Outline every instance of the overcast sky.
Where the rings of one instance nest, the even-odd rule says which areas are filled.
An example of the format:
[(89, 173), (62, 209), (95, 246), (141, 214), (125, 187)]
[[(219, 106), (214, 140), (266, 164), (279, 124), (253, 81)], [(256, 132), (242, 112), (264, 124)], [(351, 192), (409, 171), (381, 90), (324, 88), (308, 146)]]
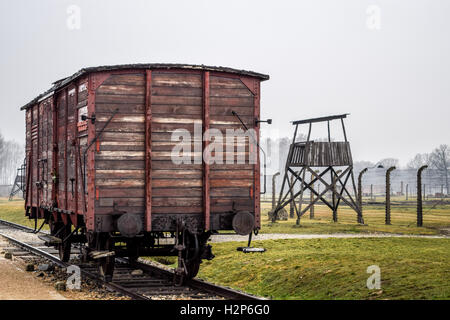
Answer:
[[(269, 74), (271, 79), (262, 84), (262, 118), (273, 118), (270, 135), (292, 136), (293, 128), (288, 121), (334, 114), (351, 113), (346, 120), (348, 138), (351, 142), (354, 159), (376, 161), (388, 157), (399, 158), (403, 165), (417, 153), (429, 152), (439, 144), (450, 142), (450, 0), (389, 0), (231, 1), (122, 1), (0, 0), (0, 113), (0, 130), (6, 138), (24, 142), (24, 114), (18, 108), (51, 86), (51, 82), (70, 75), (83, 67), (112, 64), (157, 62), (201, 64), (239, 68)], [(72, 18), (80, 8), (80, 25)], [(333, 132), (338, 132), (339, 127), (333, 126)]]

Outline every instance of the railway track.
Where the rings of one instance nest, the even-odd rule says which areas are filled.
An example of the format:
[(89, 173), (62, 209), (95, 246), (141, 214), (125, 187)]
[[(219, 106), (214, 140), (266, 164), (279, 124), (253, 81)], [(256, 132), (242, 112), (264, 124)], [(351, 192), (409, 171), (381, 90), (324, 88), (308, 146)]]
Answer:
[[(219, 299), (242, 300), (261, 300), (261, 298), (244, 293), (236, 290), (206, 282), (199, 279), (192, 279), (182, 286), (175, 286), (173, 283), (174, 272), (170, 270), (163, 269), (154, 265), (138, 261), (132, 262), (125, 258), (115, 258), (116, 265), (113, 278), (111, 282), (106, 282), (102, 280), (98, 273), (97, 266), (91, 263), (63, 262), (59, 259), (57, 251), (54, 248), (45, 246), (43, 241), (33, 234), (33, 229), (25, 226), (0, 219), (0, 235), (21, 251), (25, 251), (31, 255), (39, 257), (51, 262), (61, 267), (67, 267), (74, 264), (80, 267), (82, 276), (87, 277), (97, 282), (101, 285), (110, 290), (130, 297), (135, 300), (172, 299)], [(74, 253), (70, 260), (74, 260), (78, 257)]]

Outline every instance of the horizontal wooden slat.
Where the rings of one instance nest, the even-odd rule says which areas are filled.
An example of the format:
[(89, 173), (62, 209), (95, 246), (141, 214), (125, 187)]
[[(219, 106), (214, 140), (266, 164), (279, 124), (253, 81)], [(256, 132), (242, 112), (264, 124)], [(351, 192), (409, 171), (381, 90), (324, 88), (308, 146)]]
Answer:
[(202, 115), (202, 106), (200, 105), (193, 106), (185, 105), (164, 105), (160, 104), (162, 105), (152, 105), (152, 114), (157, 115), (161, 114), (170, 115)]
[(152, 86), (152, 96), (170, 96), (201, 97), (202, 95), (202, 89), (200, 88), (178, 87), (172, 87), (156, 86)]
[(202, 97), (195, 97), (173, 96), (152, 96), (151, 100), (153, 105), (161, 104), (162, 105), (201, 105), (202, 103)]
[(152, 188), (163, 187), (201, 187), (202, 185), (202, 180), (200, 179), (152, 179)]
[(202, 171), (200, 170), (182, 170), (178, 169), (180, 170), (152, 170), (151, 174), (154, 179), (158, 178), (175, 179), (200, 179), (202, 176)]
[(152, 86), (157, 86), (180, 87), (187, 87), (202, 88), (202, 79), (200, 75), (188, 74), (184, 74), (164, 73), (152, 72)]
[(117, 103), (138, 104), (143, 104), (144, 102), (145, 95), (127, 95), (101, 94), (96, 94), (96, 103)]
[(182, 188), (178, 187), (179, 188), (152, 188), (152, 197), (156, 198), (165, 197), (188, 197), (201, 198), (202, 196), (202, 188), (200, 187), (186, 187)]
[(118, 109), (117, 114), (143, 114), (145, 107), (143, 104), (136, 104), (126, 103), (118, 104), (106, 103), (108, 104), (102, 103), (96, 103), (96, 110), (97, 114), (101, 114), (104, 113), (109, 114), (113, 112)]
[(242, 107), (248, 106), (252, 106), (254, 105), (254, 101), (253, 97), (233, 97), (227, 98), (215, 97), (211, 97), (210, 100), (210, 104), (213, 106), (244, 106)]
[(96, 186), (103, 187), (143, 187), (144, 185), (144, 179), (109, 179), (111, 178), (105, 179), (97, 179), (96, 177)]
[(140, 198), (144, 197), (144, 188), (140, 187), (136, 188), (108, 188), (110, 189), (99, 187), (101, 188), (98, 188), (100, 197), (115, 197), (136, 198)]
[(145, 82), (144, 74), (115, 74), (117, 75), (112, 75), (107, 79), (103, 82), (103, 85), (129, 85), (140, 86), (144, 86)]
[(178, 198), (174, 197), (170, 198), (161, 198), (153, 197), (152, 200), (152, 208), (157, 207), (202, 207), (202, 200), (199, 196), (199, 198)]
[(145, 199), (144, 197), (138, 198), (119, 198), (115, 197), (111, 198), (105, 198), (101, 197), (100, 199), (99, 197), (98, 203), (100, 207), (113, 207), (115, 203), (117, 206), (126, 207), (143, 207), (145, 204)]
[(246, 88), (246, 86), (238, 79), (223, 77), (211, 76), (210, 79), (210, 85), (211, 89), (220, 88)]
[(210, 91), (210, 96), (213, 97), (253, 97), (253, 94), (246, 88), (211, 88)]
[(221, 179), (211, 179), (210, 184), (211, 188), (220, 187), (249, 187), (253, 186), (253, 181), (249, 180), (245, 180)]
[(95, 157), (96, 160), (143, 160), (144, 158), (144, 152), (138, 151), (99, 151), (101, 152), (96, 152)]
[(143, 95), (145, 92), (145, 88), (143, 85), (137, 86), (133, 86), (121, 84), (109, 85), (103, 84), (97, 89), (96, 94), (112, 94), (116, 95), (119, 94), (123, 95), (126, 94), (139, 95)]
[(145, 170), (96, 170), (95, 176), (99, 179), (121, 178), (128, 178), (144, 179), (145, 177)]

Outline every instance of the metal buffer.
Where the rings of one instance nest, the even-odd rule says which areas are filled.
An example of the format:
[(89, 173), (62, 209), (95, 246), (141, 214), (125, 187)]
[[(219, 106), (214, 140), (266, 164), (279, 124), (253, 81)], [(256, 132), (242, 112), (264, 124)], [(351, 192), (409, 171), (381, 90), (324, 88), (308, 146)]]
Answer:
[[(280, 192), (277, 206), (272, 217), (272, 221), (275, 222), (280, 211), (292, 202), (297, 216), (297, 226), (300, 222), (300, 217), (310, 209), (314, 204), (320, 200), (332, 210), (332, 212), (336, 212), (341, 201), (350, 207), (360, 215), (361, 210), (358, 204), (355, 197), (357, 193), (353, 171), (353, 164), (350, 145), (347, 139), (343, 118), (346, 118), (347, 114), (339, 115), (303, 120), (293, 122), (295, 129), (293, 138), (286, 161), (284, 178)], [(311, 135), (312, 123), (327, 122), (328, 128), (328, 141), (317, 141), (310, 140)], [(331, 141), (330, 124), (332, 120), (340, 120), (342, 125), (344, 141)], [(296, 141), (299, 126), (303, 124), (308, 124), (308, 133), (306, 141)], [(314, 196), (308, 205), (302, 209), (302, 204), (304, 193), (307, 189)], [(353, 191), (353, 196), (347, 187), (350, 177), (352, 181)], [(316, 190), (314, 186), (320, 183), (324, 185), (324, 190), (320, 191)], [(331, 202), (324, 196), (331, 191), (333, 201)], [(308, 183), (305, 179), (306, 172), (310, 174), (312, 178)], [(296, 184), (300, 184), (300, 191), (294, 193), (294, 188)], [(328, 173), (330, 175), (329, 179), (325, 177)], [(293, 182), (290, 181), (293, 176)]]

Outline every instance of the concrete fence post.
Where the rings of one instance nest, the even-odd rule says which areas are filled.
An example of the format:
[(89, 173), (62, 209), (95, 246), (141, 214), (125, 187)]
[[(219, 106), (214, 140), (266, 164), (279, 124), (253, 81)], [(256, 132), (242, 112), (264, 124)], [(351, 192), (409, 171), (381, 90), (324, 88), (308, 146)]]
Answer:
[(418, 228), (423, 226), (423, 213), (422, 194), (422, 190), (421, 192), (422, 184), (422, 171), (428, 167), (426, 164), (418, 169), (417, 176), (417, 224)]
[(386, 225), (390, 225), (391, 223), (391, 217), (390, 198), (391, 188), (390, 179), (390, 175), (392, 171), (396, 169), (395, 165), (394, 167), (390, 167), (386, 172), (386, 196), (385, 215), (385, 223)]
[(363, 224), (364, 223), (362, 211), (362, 177), (365, 172), (367, 172), (368, 168), (365, 168), (359, 173), (358, 178), (358, 205), (359, 209), (357, 215), (357, 222), (361, 224)]

